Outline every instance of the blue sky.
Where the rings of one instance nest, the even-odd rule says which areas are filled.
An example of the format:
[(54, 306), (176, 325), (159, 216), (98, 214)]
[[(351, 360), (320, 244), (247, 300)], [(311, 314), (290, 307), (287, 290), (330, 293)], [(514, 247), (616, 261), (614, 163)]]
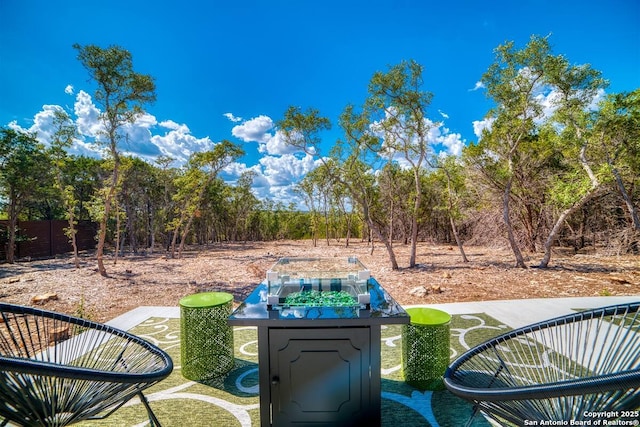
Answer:
[(157, 102), (147, 107), (148, 114), (130, 129), (131, 141), (121, 149), (150, 160), (162, 152), (180, 159), (226, 138), (242, 145), (248, 154), (224, 172), (229, 181), (248, 168), (256, 171), (255, 190), (257, 195), (287, 202), (292, 200), (291, 186), (317, 163), (284, 147), (273, 125), (290, 105), (316, 108), (333, 122), (333, 129), (323, 134), (323, 151), (341, 136), (336, 119), (347, 104), (362, 105), (371, 75), (403, 60), (413, 59), (424, 66), (424, 89), (435, 94), (429, 110), (431, 120), (444, 122), (433, 139), (440, 148), (455, 153), (465, 144), (478, 139), (473, 129), (492, 106), (476, 84), (494, 59), (493, 49), (510, 39), (522, 48), (533, 34), (550, 37), (554, 53), (565, 55), (572, 64), (589, 63), (610, 81), (608, 92), (630, 91), (640, 86), (640, 2), (636, 0), (583, 1), (541, 0), (459, 1), (434, 2), (422, 0), (306, 1), (165, 1), (111, 0), (107, 2), (19, 0), (0, 0), (0, 125), (33, 130), (46, 142), (53, 109), (62, 107), (70, 111), (84, 135), (75, 148), (78, 153), (92, 153), (97, 111), (91, 97), (95, 89), (71, 44), (118, 45), (132, 52), (135, 71), (153, 75), (157, 86)]

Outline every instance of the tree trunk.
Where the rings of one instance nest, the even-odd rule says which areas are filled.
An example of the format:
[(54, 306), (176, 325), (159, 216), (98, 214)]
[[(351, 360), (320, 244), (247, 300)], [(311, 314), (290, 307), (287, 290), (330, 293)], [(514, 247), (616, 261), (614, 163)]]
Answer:
[(509, 203), (510, 197), (510, 192), (512, 184), (512, 178), (509, 178), (504, 192), (503, 199), (503, 218), (505, 225), (507, 229), (508, 237), (509, 242), (513, 252), (516, 259), (516, 267), (523, 268), (527, 268), (520, 250), (517, 244), (513, 230), (510, 217), (510, 207)]
[[(596, 196), (599, 192), (599, 187), (590, 191), (576, 203), (561, 213), (558, 219), (552, 228), (544, 244), (544, 255), (538, 268), (547, 268), (551, 258), (551, 251), (554, 240), (562, 228), (563, 224), (568, 217), (583, 206), (590, 200)], [(594, 244), (595, 246), (595, 239)]]
[[(104, 248), (106, 237), (106, 217), (105, 219), (101, 219), (99, 227), (97, 248), (96, 249), (96, 257), (98, 266), (98, 270), (100, 274), (104, 277), (108, 277), (106, 269), (104, 265), (104, 261), (103, 256), (104, 252)], [(105, 203), (105, 213), (109, 211)]]
[[(370, 215), (369, 211), (369, 207), (364, 203), (360, 203), (363, 210), (363, 215), (369, 228), (370, 232), (376, 235), (385, 246), (387, 250), (389, 257), (392, 269), (394, 270), (398, 270), (398, 265), (396, 257), (390, 240), (386, 237), (384, 235), (374, 222)], [(373, 254), (374, 245), (373, 243), (375, 239), (371, 238), (371, 246), (372, 244), (371, 254)]]
[(153, 217), (153, 206), (149, 201), (147, 204), (148, 226), (148, 245), (149, 253), (153, 255), (155, 244), (155, 233)]
[(11, 198), (11, 203), (9, 209), (9, 237), (6, 250), (6, 259), (8, 263), (13, 264), (15, 261), (15, 245), (16, 241), (17, 217), (17, 211), (15, 203), (13, 198)]
[(418, 223), (417, 218), (415, 213), (412, 221), (411, 244), (411, 250), (410, 254), (409, 267), (412, 268), (416, 266), (417, 243), (418, 233)]
[(114, 146), (111, 150), (114, 157), (114, 166), (110, 188), (109, 188), (105, 199), (104, 212), (100, 222), (96, 255), (99, 273), (104, 277), (108, 277), (106, 269), (104, 265), (104, 248), (106, 240), (107, 227), (107, 223), (111, 208), (111, 203), (115, 196), (117, 187), (119, 170), (119, 158)]
[(417, 218), (420, 208), (422, 196), (421, 191), (421, 187), (419, 174), (417, 170), (414, 172), (415, 178), (416, 196), (414, 201), (414, 205), (411, 224), (411, 248), (409, 264), (409, 268), (415, 267), (416, 263), (417, 250), (418, 228), (418, 218)]
[(121, 241), (120, 235), (121, 235), (120, 227), (121, 229), (120, 208), (116, 199), (115, 209), (116, 217), (115, 243), (114, 245), (115, 249), (113, 265), (117, 265), (117, 263), (121, 249), (120, 245)]
[(74, 264), (76, 269), (80, 268), (78, 251), (77, 242), (76, 236), (77, 232), (75, 228), (73, 209), (69, 209), (69, 216), (68, 220), (69, 226), (68, 232), (72, 246), (74, 257)]
[(467, 258), (461, 241), (458, 234), (457, 228), (454, 221), (453, 216), (449, 216), (450, 219), (451, 229), (460, 252), (464, 263), (469, 262), (468, 258)]
[(326, 195), (323, 196), (324, 200), (324, 212), (325, 232), (325, 237), (327, 246), (330, 246), (329, 227), (329, 222), (327, 204), (327, 200)]
[(180, 260), (183, 251), (184, 249), (186, 239), (191, 226), (193, 221), (194, 215), (191, 215), (188, 220), (184, 228), (181, 238), (180, 245), (178, 251), (178, 257)]
[(621, 176), (617, 168), (612, 168), (612, 172), (615, 178), (616, 184), (621, 195), (626, 205), (633, 223), (633, 228), (638, 231), (640, 231), (640, 217), (636, 208), (627, 191)]
[(347, 215), (346, 223), (347, 225), (347, 232), (345, 244), (345, 247), (349, 247), (350, 240), (351, 236), (351, 229), (352, 219), (350, 215)]
[(171, 258), (175, 258), (175, 253), (177, 238), (180, 227), (183, 222), (183, 217), (185, 216), (181, 214), (181, 218), (179, 222), (176, 226), (174, 230), (173, 230), (171, 242), (170, 246)]
[[(373, 226), (373, 224), (370, 224), (371, 229), (376, 235), (384, 245), (387, 250), (391, 265), (392, 270), (398, 270), (399, 268), (397, 261), (391, 241), (387, 238), (379, 231), (377, 227)], [(372, 240), (372, 254), (373, 252), (373, 238)]]

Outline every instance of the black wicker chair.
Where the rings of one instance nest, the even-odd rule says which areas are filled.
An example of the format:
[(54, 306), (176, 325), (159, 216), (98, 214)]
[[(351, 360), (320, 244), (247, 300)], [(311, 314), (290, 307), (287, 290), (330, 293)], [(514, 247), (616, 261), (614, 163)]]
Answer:
[(446, 371), (444, 381), (446, 386), (453, 394), (473, 402), (477, 411), (481, 411), (502, 425), (527, 425), (525, 421), (594, 421), (594, 412), (611, 411), (610, 416), (633, 420), (634, 411), (640, 410), (640, 302), (588, 310), (560, 317), (511, 331), (472, 348), (453, 362)]
[(106, 325), (54, 312), (29, 307), (0, 303), (0, 426), (9, 423), (27, 426), (65, 426), (82, 420), (104, 418), (135, 396), (139, 397), (147, 410), (147, 414), (152, 425), (159, 424), (142, 391), (165, 378), (172, 372), (173, 366), (172, 360), (165, 352), (139, 337)]

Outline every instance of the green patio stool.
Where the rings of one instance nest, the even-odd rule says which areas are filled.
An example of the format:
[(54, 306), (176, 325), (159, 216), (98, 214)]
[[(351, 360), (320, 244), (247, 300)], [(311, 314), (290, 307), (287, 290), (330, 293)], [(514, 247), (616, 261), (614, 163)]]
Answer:
[(227, 320), (232, 311), (233, 294), (221, 292), (204, 292), (186, 296), (180, 300), (181, 320), (181, 371), (185, 378), (197, 381), (207, 380), (228, 373), (234, 366), (233, 328), (228, 324)]
[(450, 327), (451, 315), (443, 311), (431, 308), (418, 307), (406, 309), (410, 317), (410, 324), (402, 326), (402, 368), (405, 382), (419, 389), (439, 390), (444, 388), (443, 376), (450, 362)]

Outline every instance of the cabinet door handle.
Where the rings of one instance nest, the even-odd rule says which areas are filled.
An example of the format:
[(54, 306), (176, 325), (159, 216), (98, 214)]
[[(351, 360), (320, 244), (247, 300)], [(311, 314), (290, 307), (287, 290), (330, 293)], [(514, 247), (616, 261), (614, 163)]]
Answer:
[(273, 376), (272, 379), (271, 383), (275, 386), (278, 385), (280, 380), (278, 376)]

